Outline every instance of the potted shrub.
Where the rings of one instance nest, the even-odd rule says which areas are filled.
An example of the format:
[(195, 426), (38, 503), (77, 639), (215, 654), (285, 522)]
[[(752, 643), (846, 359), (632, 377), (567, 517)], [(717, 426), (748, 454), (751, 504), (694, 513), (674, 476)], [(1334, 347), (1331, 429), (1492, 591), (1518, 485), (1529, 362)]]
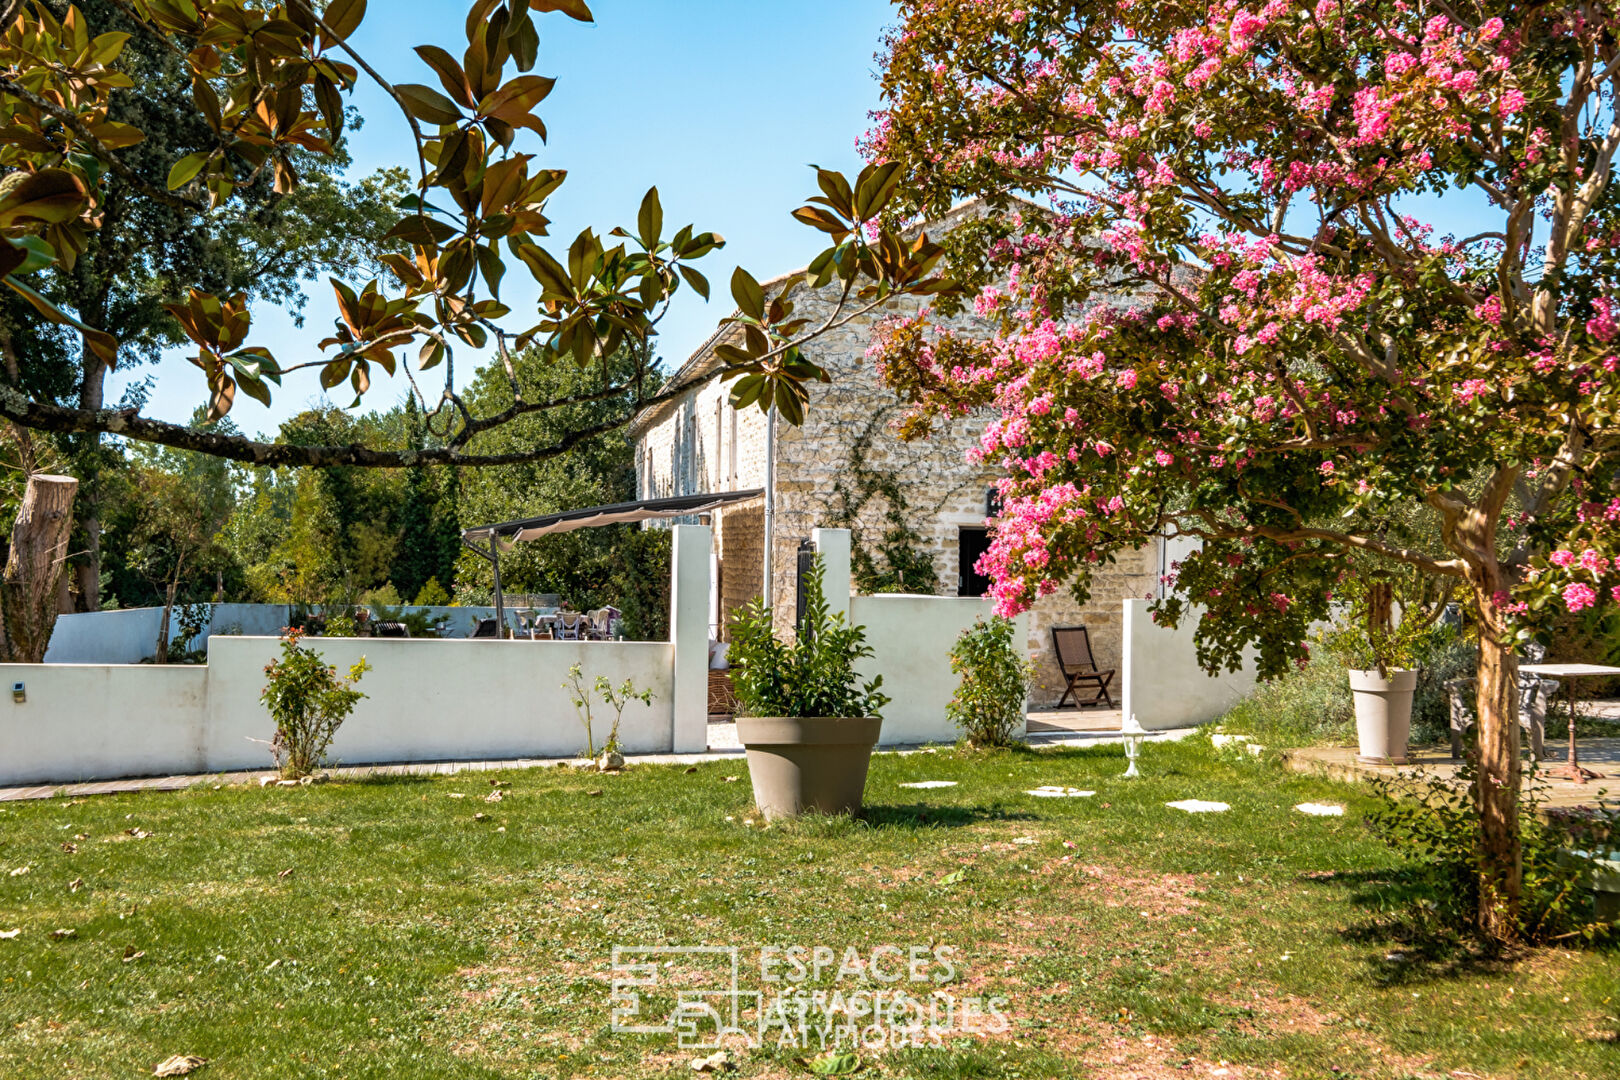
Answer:
[(857, 661), (872, 655), (862, 627), (849, 625), (843, 615), (831, 615), (824, 595), (822, 562), (818, 556), (807, 583), (805, 616), (792, 644), (777, 639), (769, 609), (758, 598), (733, 619), (728, 657), (738, 712), (736, 720), (738, 736), (745, 749), (756, 803), (767, 819), (790, 817), (804, 812), (841, 813), (859, 810), (871, 753), (881, 730), (880, 710), (889, 699), (879, 691), (881, 675), (863, 684), (853, 669)]
[(1413, 698), (1418, 676), (1415, 660), (1417, 647), (1444, 606), (1448, 592), (1443, 590), (1437, 599), (1428, 595), (1431, 584), (1420, 574), (1414, 575), (1417, 588), (1404, 590), (1397, 615), (1397, 585), (1401, 580), (1391, 573), (1347, 574), (1340, 595), (1348, 604), (1344, 620), (1331, 638), (1330, 645), (1346, 658), (1357, 726), (1359, 760), (1376, 764), (1403, 764), (1407, 763)]

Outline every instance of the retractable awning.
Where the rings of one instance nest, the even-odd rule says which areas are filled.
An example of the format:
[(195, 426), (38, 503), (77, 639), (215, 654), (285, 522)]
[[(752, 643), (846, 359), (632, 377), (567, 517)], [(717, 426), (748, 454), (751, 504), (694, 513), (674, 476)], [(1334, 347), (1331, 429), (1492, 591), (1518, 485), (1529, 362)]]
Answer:
[(482, 526), (465, 530), (462, 535), (463, 541), (497, 543), (504, 549), (516, 542), (531, 540), (541, 536), (572, 531), (585, 528), (696, 515), (762, 497), (764, 488), (730, 492), (698, 494), (646, 500), (586, 508), (550, 514), (522, 520)]

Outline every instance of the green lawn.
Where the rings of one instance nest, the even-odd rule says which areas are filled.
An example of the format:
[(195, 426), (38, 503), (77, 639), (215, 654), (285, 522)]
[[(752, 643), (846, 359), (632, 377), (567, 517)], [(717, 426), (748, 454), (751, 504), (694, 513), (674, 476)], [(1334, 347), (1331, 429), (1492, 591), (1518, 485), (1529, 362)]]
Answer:
[[(972, 754), (947, 751), (874, 759), (865, 818), (758, 827), (743, 763), (637, 768), (617, 777), (553, 769), (501, 774), (503, 800), (490, 804), (491, 775), (105, 797), (9, 805), (0, 812), (0, 931), (22, 931), (0, 943), (0, 1077), (136, 1077), (174, 1053), (211, 1059), (199, 1077), (696, 1076), (670, 1037), (611, 1033), (609, 985), (613, 945), (743, 945), (746, 966), (759, 945), (954, 946), (958, 967), (951, 993), (1005, 996), (1008, 1031), (862, 1056), (863, 1077), (1614, 1077), (1620, 1074), (1620, 953), (1540, 951), (1507, 963), (1417, 939), (1403, 929), (1404, 863), (1365, 831), (1362, 793), (1256, 762), (1214, 758), (1205, 743), (1147, 746), (1142, 781), (1120, 781), (1120, 749)], [(736, 1077), (809, 1076), (803, 1047), (738, 1051)], [(1188, 796), (1230, 802), (1229, 814), (1192, 816), (1162, 805)], [(1097, 790), (1091, 799), (1035, 799), (1022, 791), (1050, 783)], [(1309, 818), (1290, 809), (1308, 799), (1346, 802), (1345, 818)], [(959, 780), (957, 787), (913, 791), (896, 785), (916, 779)]]

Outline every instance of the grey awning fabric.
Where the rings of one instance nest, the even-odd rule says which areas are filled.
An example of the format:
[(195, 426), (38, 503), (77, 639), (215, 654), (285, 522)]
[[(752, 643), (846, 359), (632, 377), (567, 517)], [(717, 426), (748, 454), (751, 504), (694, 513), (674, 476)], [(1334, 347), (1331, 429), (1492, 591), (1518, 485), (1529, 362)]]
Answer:
[(762, 497), (765, 491), (761, 488), (719, 493), (709, 493), (639, 501), (579, 509), (516, 521), (476, 527), (464, 531), (462, 535), (464, 541), (498, 541), (503, 549), (518, 541), (530, 540), (541, 536), (584, 528), (695, 515)]

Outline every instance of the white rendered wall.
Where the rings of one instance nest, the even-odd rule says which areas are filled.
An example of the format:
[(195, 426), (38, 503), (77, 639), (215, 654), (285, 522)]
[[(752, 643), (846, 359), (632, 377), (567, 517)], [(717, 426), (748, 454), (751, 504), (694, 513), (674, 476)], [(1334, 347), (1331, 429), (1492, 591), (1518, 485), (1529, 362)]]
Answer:
[(1152, 730), (1186, 727), (1216, 719), (1253, 690), (1256, 678), (1252, 657), (1238, 673), (1225, 672), (1212, 677), (1198, 666), (1193, 639), (1198, 619), (1198, 608), (1188, 612), (1177, 629), (1172, 630), (1154, 623), (1146, 600), (1128, 599), (1123, 602), (1123, 660), (1121, 687), (1122, 712), (1126, 717), (1134, 713), (1142, 727)]
[[(670, 642), (579, 642), (479, 639), (314, 638), (305, 643), (344, 672), (363, 654), (372, 667), (358, 686), (366, 695), (339, 731), (328, 755), (333, 764), (574, 756), (586, 747), (585, 730), (563, 684), (576, 662), (588, 687), (601, 675), (617, 686), (626, 679), (655, 694), (650, 706), (632, 702), (625, 711), (619, 737), (627, 753), (694, 752), (706, 749), (710, 530), (699, 526), (675, 526)], [(0, 665), (0, 785), (71, 783), (134, 776), (203, 773), (269, 767), (273, 725), (259, 698), (265, 683), (264, 667), (279, 653), (279, 638), (217, 633), (231, 624), (216, 621), (206, 665), (94, 664)], [(158, 608), (126, 613), (93, 613), (100, 625), (117, 627), (131, 644), (157, 626)], [(593, 735), (599, 748), (612, 728), (612, 709), (593, 703)], [(26, 701), (17, 704), (6, 691), (24, 682)], [(103, 640), (96, 646), (104, 651), (123, 646)], [(450, 609), (469, 620), (474, 609)]]
[[(206, 752), (208, 670), (201, 666), (99, 666), (58, 664), (0, 665), (3, 695), (0, 705), (0, 784), (71, 782), (130, 776), (209, 771)], [(18, 681), (25, 684), (26, 702), (16, 703), (10, 690)]]
[[(987, 599), (897, 594), (866, 596), (850, 594), (850, 531), (842, 529), (818, 529), (812, 534), (825, 566), (824, 586), (831, 611), (846, 614), (854, 624), (863, 626), (874, 655), (856, 666), (863, 680), (882, 674), (882, 691), (892, 699), (884, 708), (880, 745), (911, 745), (934, 742), (953, 742), (962, 735), (944, 711), (960, 680), (951, 670), (948, 655), (957, 637), (979, 618), (993, 615), (992, 603)], [(1027, 639), (1026, 616), (1015, 618), (1014, 642)], [(1022, 722), (1015, 734), (1024, 735)]]
[[(656, 694), (650, 707), (635, 702), (625, 710), (620, 736), (627, 753), (668, 752), (671, 748), (671, 646), (667, 643), (498, 641), (494, 640), (320, 639), (307, 642), (343, 673), (363, 654), (372, 667), (358, 687), (367, 694), (340, 730), (328, 754), (333, 764), (571, 756), (585, 749), (585, 731), (563, 685), (571, 665), (579, 662), (587, 688), (602, 674), (616, 686), (627, 677)], [(279, 651), (277, 639), (217, 637), (209, 645), (208, 771), (265, 766), (268, 750), (252, 739), (267, 740), (268, 717), (257, 697), (265, 684), (264, 667)], [(612, 711), (593, 703), (593, 733), (599, 749), (611, 726)]]
[[(960, 680), (950, 669), (948, 653), (958, 636), (979, 618), (992, 616), (992, 602), (978, 598), (886, 594), (850, 598), (853, 620), (866, 627), (866, 639), (876, 655), (858, 665), (864, 677), (883, 674), (882, 691), (894, 699), (883, 709), (882, 746), (956, 741), (962, 734), (945, 712)], [(1026, 615), (1015, 618), (1014, 643), (1023, 642), (1027, 634)], [(1022, 722), (1012, 734), (1021, 737), (1025, 732)]]

